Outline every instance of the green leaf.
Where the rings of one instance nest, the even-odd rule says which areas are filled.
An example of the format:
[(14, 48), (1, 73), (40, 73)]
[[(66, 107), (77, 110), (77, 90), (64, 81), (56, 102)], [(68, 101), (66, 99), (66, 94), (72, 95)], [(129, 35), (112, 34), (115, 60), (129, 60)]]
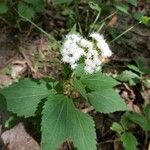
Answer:
[(101, 12), (101, 9), (97, 3), (93, 1), (89, 1), (88, 3), (91, 9), (95, 10), (99, 12)]
[(104, 89), (104, 90), (93, 92), (88, 94), (88, 97), (90, 102), (94, 107), (96, 110), (97, 111), (101, 112), (102, 113), (108, 113), (118, 111), (122, 111), (127, 110), (127, 107), (123, 99), (120, 98), (120, 97), (114, 90), (110, 89)]
[(43, 110), (42, 125), (41, 129), (42, 133), (42, 141), (41, 146), (42, 144), (42, 150), (56, 150), (57, 147), (65, 141), (68, 140), (72, 140), (75, 146), (79, 150), (96, 150), (96, 135), (94, 127), (94, 122), (90, 116), (81, 112), (78, 111), (75, 107), (72, 101), (63, 95), (51, 95), (46, 102)]
[(121, 81), (129, 82), (131, 86), (132, 85), (136, 85), (137, 82), (138, 84), (140, 77), (140, 76), (133, 72), (129, 70), (126, 70), (124, 71), (119, 75), (115, 78)]
[(126, 14), (128, 14), (128, 6), (124, 4), (120, 3), (116, 4), (113, 5), (120, 11)]
[(143, 15), (140, 11), (136, 11), (138, 12), (135, 12), (133, 16), (137, 21), (141, 21), (143, 16)]
[(0, 14), (3, 14), (7, 13), (8, 9), (8, 7), (6, 3), (0, 3)]
[(133, 6), (137, 6), (137, 0), (129, 0), (129, 3), (133, 5)]
[(150, 24), (150, 17), (146, 16), (142, 16), (141, 22), (144, 24)]
[(120, 135), (122, 135), (120, 134), (124, 132), (124, 130), (123, 128), (119, 123), (115, 122), (114, 122), (111, 127), (111, 130), (115, 131)]
[(142, 81), (144, 86), (147, 88), (150, 88), (150, 78), (146, 78), (148, 79), (145, 79)]
[(138, 67), (141, 71), (142, 72), (144, 73), (142, 74), (150, 74), (150, 69), (145, 66), (147, 66), (147, 62), (140, 58), (136, 59), (135, 61)]
[(129, 113), (128, 116), (129, 120), (130, 120), (135, 123), (139, 125), (143, 130), (148, 131), (150, 130), (150, 127), (145, 117), (140, 114), (133, 112), (131, 113)]
[(27, 117), (34, 116), (35, 114), (36, 109), (38, 105), (41, 100), (42, 99), (47, 97), (50, 92), (49, 91), (47, 88), (46, 83), (43, 81), (41, 81), (37, 82), (31, 79), (24, 79), (17, 83), (15, 83), (9, 87), (4, 89), (0, 92), (6, 99), (7, 105), (7, 109), (12, 112), (17, 114), (19, 116), (23, 116)]
[(30, 6), (22, 2), (21, 1), (18, 5), (18, 11), (20, 14), (21, 15), (26, 18), (30, 20), (35, 17), (35, 13), (34, 9)]
[(77, 31), (77, 26), (78, 25), (74, 24), (69, 33), (70, 34), (78, 32)]
[(100, 73), (95, 73), (95, 74), (83, 76), (83, 78), (81, 78), (81, 82), (86, 85), (89, 89), (98, 91), (104, 89), (111, 88), (119, 84), (119, 82), (118, 82), (114, 79), (104, 74)]
[(31, 4), (33, 8), (34, 8), (36, 12), (42, 12), (44, 9), (44, 4), (42, 0), (24, 0), (26, 3)]
[(134, 65), (128, 65), (127, 67), (132, 70), (136, 72), (141, 74), (142, 73), (140, 69)]
[(125, 150), (136, 150), (137, 148), (136, 147), (138, 144), (137, 140), (133, 134), (129, 132), (124, 132), (126, 133), (123, 133), (121, 137), (121, 141), (123, 142), (123, 147), (124, 145)]
[(86, 76), (86, 74), (84, 70), (85, 65), (86, 64), (82, 63), (80, 64), (76, 67), (76, 68), (74, 72), (74, 74), (78, 77)]
[(79, 92), (80, 92), (80, 93), (87, 101), (87, 93), (85, 89), (85, 86), (80, 82), (82, 81), (76, 79), (73, 81), (73, 85), (75, 89)]
[(133, 123), (129, 118), (128, 116), (130, 112), (125, 112), (121, 117), (121, 121), (120, 122), (123, 127), (123, 128), (128, 130), (132, 124)]

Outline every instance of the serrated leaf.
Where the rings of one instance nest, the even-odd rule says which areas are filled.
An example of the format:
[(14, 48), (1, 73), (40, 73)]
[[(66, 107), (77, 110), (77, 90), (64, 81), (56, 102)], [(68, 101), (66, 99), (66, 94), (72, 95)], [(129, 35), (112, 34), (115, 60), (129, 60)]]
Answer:
[(112, 130), (118, 133), (119, 134), (120, 134), (125, 131), (124, 130), (123, 128), (119, 123), (115, 122), (114, 122), (111, 127), (111, 131)]
[[(19, 14), (26, 18), (30, 20), (35, 17), (35, 13), (34, 9), (30, 6), (22, 2), (21, 1), (18, 5), (18, 10)], [(24, 19), (24, 21), (25, 21), (25, 20)]]
[(124, 133), (123, 133), (121, 137), (121, 141), (123, 142), (123, 147), (124, 145), (125, 150), (136, 150), (136, 145), (137, 147), (138, 143), (135, 137), (132, 133), (126, 132)]
[(88, 97), (90, 102), (94, 107), (96, 110), (97, 111), (101, 112), (102, 113), (108, 113), (118, 111), (122, 111), (127, 110), (127, 107), (125, 103), (116, 92), (112, 89), (104, 89), (104, 90), (93, 92), (88, 94)]
[(6, 3), (0, 3), (0, 14), (4, 14), (8, 11), (8, 7)]
[(47, 88), (46, 83), (41, 81), (37, 82), (31, 79), (24, 79), (17, 83), (15, 83), (9, 87), (4, 89), (1, 91), (0, 92), (6, 99), (7, 105), (7, 109), (12, 112), (18, 115), (19, 116), (23, 116), (27, 117), (34, 116), (35, 114), (36, 109), (38, 105), (41, 100), (42, 99), (48, 96), (50, 92), (49, 91)]
[(83, 78), (81, 78), (81, 82), (86, 85), (89, 89), (98, 91), (99, 90), (110, 88), (111, 88), (119, 84), (119, 82), (118, 82), (114, 79), (104, 74), (100, 73), (95, 73), (95, 74), (83, 76)]
[(79, 92), (80, 92), (80, 93), (87, 101), (87, 93), (85, 89), (85, 86), (80, 82), (82, 81), (76, 79), (73, 81), (73, 85), (75, 89)]
[(42, 133), (42, 150), (56, 150), (57, 147), (65, 141), (68, 140), (72, 140), (75, 146), (79, 150), (96, 150), (96, 135), (94, 127), (94, 123), (91, 117), (77, 110), (76, 109), (72, 101), (63, 95), (51, 95), (46, 102), (43, 110), (42, 125), (41, 129)]

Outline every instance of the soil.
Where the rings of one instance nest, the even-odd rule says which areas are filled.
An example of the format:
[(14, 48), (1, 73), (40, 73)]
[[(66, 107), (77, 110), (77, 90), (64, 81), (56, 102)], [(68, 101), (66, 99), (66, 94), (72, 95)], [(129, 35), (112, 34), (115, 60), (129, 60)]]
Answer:
[[(55, 79), (60, 79), (62, 75), (62, 66), (61, 66), (59, 50), (55, 50), (51, 48), (51, 44), (46, 37), (39, 33), (34, 34), (34, 31), (27, 36), (23, 33), (16, 34), (14, 29), (12, 30), (3, 23), (0, 23), (3, 30), (0, 31), (1, 36), (0, 37), (0, 87), (8, 86), (13, 83), (14, 80), (27, 76), (29, 77), (40, 78), (44, 77), (49, 76)], [(112, 58), (110, 63), (124, 66), (130, 62), (137, 58), (143, 59), (146, 63), (149, 68), (150, 64), (150, 26), (140, 25), (135, 26), (131, 31), (124, 36), (124, 43), (112, 43), (111, 46), (115, 54)], [(7, 131), (6, 129), (2, 128), (4, 121), (8, 119), (9, 113), (7, 112), (0, 111), (0, 150), (6, 149), (9, 150), (39, 150), (40, 140), (40, 133), (36, 131), (36, 129), (26, 121), (22, 120), (11, 129)], [(118, 141), (117, 136), (114, 132), (110, 130), (110, 127), (114, 121), (119, 121), (122, 113), (119, 112), (107, 115), (97, 113), (93, 110), (91, 110), (87, 113), (90, 113), (94, 119), (96, 124), (96, 128), (98, 145), (97, 144), (98, 150), (119, 150), (123, 149), (120, 142)], [(144, 99), (139, 92), (138, 87), (133, 88), (127, 84), (123, 84), (116, 89), (125, 100), (130, 105), (131, 109), (135, 109), (135, 111), (139, 111), (139, 105), (143, 104)], [(130, 18), (122, 19), (118, 17), (118, 21), (114, 24), (114, 28), (120, 31), (124, 31), (128, 26), (133, 24)], [(143, 145), (144, 141), (143, 138), (145, 138), (143, 133), (139, 128), (139, 132), (136, 133), (137, 137), (139, 136), (140, 143), (138, 149), (140, 150), (144, 150)], [(74, 150), (72, 143), (67, 142), (62, 144), (59, 150)], [(110, 68), (106, 71), (111, 74), (114, 74), (114, 72), (120, 72), (120, 68)], [(150, 99), (150, 93), (147, 88), (144, 92), (148, 102)], [(148, 147), (150, 141), (145, 145)], [(51, 21), (45, 20), (49, 23)], [(35, 130), (35, 132), (31, 131)]]

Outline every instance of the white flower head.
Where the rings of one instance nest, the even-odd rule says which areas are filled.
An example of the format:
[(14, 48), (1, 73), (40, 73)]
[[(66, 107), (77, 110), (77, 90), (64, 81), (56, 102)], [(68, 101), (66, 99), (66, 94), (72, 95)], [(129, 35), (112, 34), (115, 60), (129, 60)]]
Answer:
[(91, 33), (90, 36), (91, 37), (97, 41), (97, 46), (100, 51), (101, 51), (101, 55), (104, 57), (109, 57), (113, 54), (108, 45), (103, 36), (103, 35), (98, 34), (100, 33)]
[(89, 50), (87, 54), (86, 55), (85, 64), (85, 68), (84, 69), (86, 73), (91, 74), (94, 72), (96, 72), (100, 70), (101, 68), (101, 62), (99, 58), (98, 57), (98, 52), (95, 50)]
[(90, 41), (86, 39), (82, 38), (79, 43), (80, 46), (84, 48), (93, 49), (93, 43)]
[(91, 32), (90, 37), (96, 41), (96, 47), (94, 42), (86, 39), (87, 38), (83, 38), (80, 34), (73, 33), (75, 34), (71, 34), (67, 35), (63, 44), (61, 51), (62, 56), (62, 60), (64, 63), (68, 63), (71, 67), (72, 70), (74, 70), (78, 65), (80, 59), (83, 58), (85, 64), (84, 69), (84, 70), (87, 74), (91, 74), (93, 73), (101, 70), (102, 61), (99, 59), (99, 55), (100, 55), (105, 58), (105, 57), (109, 57), (112, 55), (112, 51), (110, 49), (103, 36), (98, 33), (92, 33)]
[(71, 69), (75, 69), (77, 65), (77, 63), (79, 60), (84, 54), (84, 50), (80, 47), (79, 46), (78, 44), (79, 42), (82, 38), (79, 34), (71, 34), (67, 35), (62, 47), (61, 53), (62, 55), (62, 61), (71, 65)]

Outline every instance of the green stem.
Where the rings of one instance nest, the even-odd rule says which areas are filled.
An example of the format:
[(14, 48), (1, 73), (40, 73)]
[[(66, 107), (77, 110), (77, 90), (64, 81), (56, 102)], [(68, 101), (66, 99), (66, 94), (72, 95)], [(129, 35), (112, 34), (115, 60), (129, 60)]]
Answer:
[(92, 29), (93, 29), (99, 18), (101, 13), (101, 11), (99, 11), (92, 25), (91, 26), (90, 33)]
[(141, 23), (140, 21), (139, 23), (132, 26), (127, 29), (122, 33), (119, 35), (114, 39), (109, 43), (111, 43), (117, 40), (124, 35), (131, 30), (137, 25)]
[(76, 11), (75, 15), (76, 14), (75, 18), (76, 16), (76, 24), (77, 24), (79, 28), (79, 32), (82, 33), (82, 29), (80, 23), (80, 18), (78, 6), (78, 0), (74, 0), (75, 8), (75, 13)]
[(57, 40), (53, 37), (53, 36), (49, 34), (37, 25), (29, 19), (27, 18), (22, 15), (17, 11), (17, 12), (21, 18), (22, 18), (29, 22), (34, 26), (40, 31), (47, 36), (50, 40), (55, 41)]

